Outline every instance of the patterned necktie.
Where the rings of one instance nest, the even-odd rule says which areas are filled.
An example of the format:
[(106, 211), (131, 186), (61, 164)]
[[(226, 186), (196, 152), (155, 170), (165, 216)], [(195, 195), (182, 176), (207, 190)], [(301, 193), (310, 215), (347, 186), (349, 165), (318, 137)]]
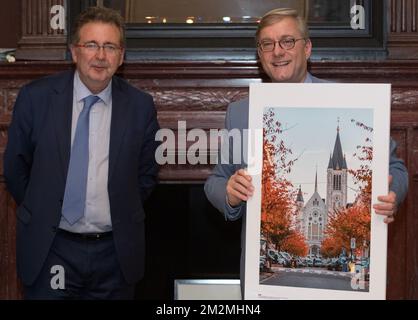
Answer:
[(89, 116), (91, 108), (99, 99), (99, 97), (90, 95), (84, 99), (84, 107), (78, 118), (77, 125), (71, 152), (68, 171), (63, 203), (62, 214), (71, 226), (72, 225), (84, 216), (85, 202), (86, 198), (87, 182), (89, 155)]

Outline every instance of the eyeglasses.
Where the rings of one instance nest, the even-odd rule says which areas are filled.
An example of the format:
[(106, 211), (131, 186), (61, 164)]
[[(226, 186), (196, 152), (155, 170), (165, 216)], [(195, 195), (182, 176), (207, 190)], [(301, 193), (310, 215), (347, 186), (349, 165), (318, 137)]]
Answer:
[(100, 45), (95, 42), (88, 42), (84, 44), (76, 44), (75, 47), (83, 48), (87, 51), (91, 53), (97, 53), (102, 47), (106, 54), (113, 55), (114, 55), (120, 50), (124, 47), (120, 47), (114, 44), (107, 43), (107, 44)]
[(281, 48), (286, 50), (290, 50), (294, 48), (297, 41), (302, 40), (307, 40), (304, 38), (295, 39), (293, 38), (284, 38), (286, 39), (276, 40), (278, 41), (267, 40), (260, 42), (256, 45), (259, 47), (262, 52), (270, 52), (274, 50), (276, 45), (277, 42)]

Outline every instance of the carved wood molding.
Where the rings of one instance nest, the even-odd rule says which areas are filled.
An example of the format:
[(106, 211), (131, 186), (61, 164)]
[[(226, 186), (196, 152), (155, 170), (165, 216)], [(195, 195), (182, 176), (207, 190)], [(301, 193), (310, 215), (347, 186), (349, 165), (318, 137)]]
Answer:
[[(257, 61), (237, 62), (201, 62), (197, 61), (185, 62), (159, 62), (151, 61), (147, 62), (131, 61), (126, 61), (116, 73), (129, 81), (139, 85), (143, 88), (174, 88), (179, 87), (208, 88), (247, 88), (249, 83), (258, 82), (266, 78)], [(413, 61), (397, 60), (367, 61), (316, 61), (310, 62), (309, 67), (310, 72), (319, 78), (348, 82), (386, 82), (391, 83), (395, 86), (407, 86), (416, 87), (418, 83), (418, 59)], [(69, 61), (19, 61), (14, 63), (6, 63), (0, 62), (0, 80), (36, 79), (48, 75), (71, 69), (74, 65)]]
[(51, 9), (54, 5), (59, 5), (66, 8), (66, 0), (21, 0), (22, 14), (22, 25), (21, 38), (18, 43), (18, 47), (16, 53), (17, 60), (65, 60), (67, 48), (67, 33), (65, 29), (53, 29), (50, 24), (52, 16)]
[(248, 96), (248, 90), (243, 88), (244, 89), (224, 88), (226, 89), (214, 88), (197, 89), (195, 88), (173, 89), (160, 90), (153, 88), (145, 88), (143, 89), (152, 95), (157, 108), (165, 110), (175, 110), (177, 111), (195, 109), (196, 111), (225, 110), (228, 104), (234, 101), (242, 99)]
[(393, 89), (392, 90), (392, 108), (394, 108), (398, 110), (409, 111), (417, 111), (418, 95), (418, 88), (404, 89), (399, 88), (395, 88)]
[(418, 0), (390, 0), (388, 3), (388, 10), (387, 14), (388, 20), (388, 57), (391, 59), (418, 59), (418, 24), (417, 26), (418, 18)]
[[(221, 64), (213, 62), (127, 62), (119, 69), (118, 74), (125, 78), (135, 86), (150, 92), (154, 97), (158, 110), (206, 110), (211, 111), (224, 110), (230, 102), (246, 97), (248, 93), (248, 85), (253, 82), (260, 82), (264, 77), (256, 61), (234, 63), (230, 62)], [(343, 82), (355, 82), (392, 83), (393, 108), (401, 110), (415, 110), (416, 102), (418, 98), (418, 61), (383, 61), (367, 62), (363, 61), (353, 62), (310, 62), (310, 69), (313, 74), (321, 78)], [(0, 95), (6, 96), (11, 94), (1, 90), (10, 89), (17, 90), (26, 82), (48, 75), (64, 71), (72, 68), (72, 62), (17, 62), (13, 64), (0, 63)], [(13, 101), (6, 102), (8, 109)], [(15, 93), (10, 98), (15, 97)]]

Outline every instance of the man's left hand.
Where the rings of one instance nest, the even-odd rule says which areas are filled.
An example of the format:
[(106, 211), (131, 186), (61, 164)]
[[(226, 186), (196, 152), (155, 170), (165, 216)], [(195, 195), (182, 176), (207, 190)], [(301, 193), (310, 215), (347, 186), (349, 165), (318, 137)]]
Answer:
[[(385, 196), (378, 196), (378, 201), (380, 201), (380, 203), (376, 204), (373, 205), (373, 209), (374, 207), (376, 213), (385, 216), (384, 222), (388, 224), (393, 222), (395, 219), (395, 215), (397, 211), (396, 198), (396, 193), (392, 191), (391, 191)], [(392, 182), (393, 177), (390, 174), (389, 179), (389, 186)]]

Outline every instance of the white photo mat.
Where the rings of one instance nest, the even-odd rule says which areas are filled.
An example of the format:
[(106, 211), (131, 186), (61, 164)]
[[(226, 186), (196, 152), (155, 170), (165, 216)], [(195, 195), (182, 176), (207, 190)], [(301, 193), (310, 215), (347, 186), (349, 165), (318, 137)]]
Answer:
[[(337, 84), (333, 83), (307, 84), (281, 84), (267, 83), (267, 84), (250, 84), (249, 129), (261, 131), (263, 127), (263, 114), (265, 108), (316, 108), (373, 109), (373, 126), (372, 139), (373, 143), (372, 180), (372, 204), (377, 202), (377, 195), (384, 195), (388, 193), (388, 174), (390, 131), (390, 116), (391, 88), (390, 84)], [(387, 227), (382, 216), (376, 215), (372, 208), (371, 221), (370, 252), (370, 269), (369, 292), (362, 292), (273, 285), (260, 285), (260, 274), (259, 269), (260, 247), (261, 194), (262, 148), (258, 148), (257, 154), (248, 162), (248, 170), (250, 174), (255, 173), (252, 177), (255, 190), (253, 197), (247, 202), (245, 264), (245, 299), (359, 299), (386, 299), (387, 232)], [(254, 145), (263, 145), (263, 138), (260, 134), (255, 136), (254, 141), (248, 141), (248, 151)]]

